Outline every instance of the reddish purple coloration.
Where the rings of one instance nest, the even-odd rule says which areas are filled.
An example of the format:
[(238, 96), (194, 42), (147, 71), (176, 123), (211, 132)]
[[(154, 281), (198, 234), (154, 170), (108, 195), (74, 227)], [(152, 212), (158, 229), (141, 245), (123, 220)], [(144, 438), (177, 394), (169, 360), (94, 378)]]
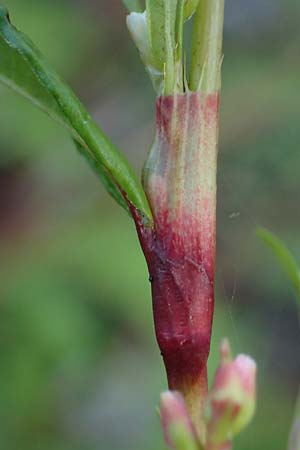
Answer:
[(215, 196), (217, 124), (219, 99), (218, 94), (204, 95), (200, 93), (189, 93), (172, 97), (160, 97), (157, 102), (157, 140), (146, 167), (145, 187), (154, 215), (155, 229), (142, 243), (149, 269), (152, 288), (154, 317), (157, 339), (165, 363), (170, 389), (182, 389), (184, 385), (198, 382), (200, 376), (206, 377), (206, 364), (209, 353), (214, 297), (215, 229)]
[(157, 98), (157, 136), (144, 170), (144, 186), (153, 212), (154, 224), (151, 229), (144, 226), (138, 212), (131, 206), (140, 240), (148, 265), (152, 287), (153, 308), (156, 336), (164, 360), (170, 389), (182, 392), (189, 406), (192, 391), (199, 396), (199, 416), (201, 397), (205, 397), (207, 388), (206, 367), (209, 353), (214, 303), (215, 231), (216, 219), (216, 172), (219, 93), (207, 94), (189, 92), (185, 94)]
[[(165, 234), (154, 234), (151, 245), (147, 249), (146, 253), (152, 286), (154, 321), (157, 339), (165, 363), (170, 389), (179, 389), (187, 381), (196, 382), (199, 376), (206, 368), (206, 363), (209, 351), (213, 306), (213, 275), (207, 272), (207, 268), (197, 259), (187, 253), (185, 247), (180, 255), (172, 251), (172, 247), (166, 248), (166, 244), (174, 242), (182, 244), (181, 239), (189, 233), (178, 234), (171, 230), (167, 230)], [(194, 236), (186, 236), (192, 240)]]

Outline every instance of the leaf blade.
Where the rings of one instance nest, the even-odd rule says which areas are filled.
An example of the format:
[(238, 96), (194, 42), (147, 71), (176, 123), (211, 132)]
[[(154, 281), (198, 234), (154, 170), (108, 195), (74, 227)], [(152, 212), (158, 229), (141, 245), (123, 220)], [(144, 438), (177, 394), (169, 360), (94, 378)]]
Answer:
[(55, 71), (26, 35), (20, 32), (11, 24), (7, 10), (0, 5), (0, 81), (24, 96), (54, 119), (64, 125), (76, 141), (80, 143), (83, 154), (89, 163), (91, 156), (98, 163), (94, 169), (101, 168), (99, 175), (109, 193), (116, 192), (116, 187), (121, 195), (124, 190), (129, 201), (151, 222), (151, 210), (144, 191), (140, 182), (122, 154), (114, 146), (96, 124), (69, 86), (64, 83)]

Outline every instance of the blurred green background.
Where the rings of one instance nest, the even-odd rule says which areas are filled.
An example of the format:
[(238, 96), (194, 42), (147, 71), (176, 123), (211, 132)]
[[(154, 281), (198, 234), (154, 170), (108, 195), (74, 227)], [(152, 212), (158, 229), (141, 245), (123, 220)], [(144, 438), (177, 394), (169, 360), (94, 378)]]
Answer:
[[(166, 387), (163, 367), (154, 337), (149, 286), (146, 268), (130, 218), (110, 200), (83, 160), (78, 156), (65, 132), (25, 101), (1, 85), (0, 97), (0, 449), (12, 450), (161, 450), (163, 445), (156, 409), (160, 391)], [(255, 235), (256, 224), (267, 227), (284, 239), (299, 260), (300, 254), (300, 210), (299, 206), (300, 132), (299, 122), (300, 104), (300, 53), (299, 2), (291, 0), (227, 1), (224, 51), (219, 170), (217, 304), (210, 364), (211, 373), (217, 365), (219, 338), (229, 336), (235, 352), (249, 352), (258, 362), (258, 408), (254, 422), (235, 443), (236, 450), (281, 450), (285, 448), (300, 374), (300, 336), (292, 290), (270, 255)], [(125, 28), (125, 12), (119, 0), (6, 0), (13, 22), (31, 37), (80, 96), (105, 131), (140, 172), (154, 133), (154, 93)]]

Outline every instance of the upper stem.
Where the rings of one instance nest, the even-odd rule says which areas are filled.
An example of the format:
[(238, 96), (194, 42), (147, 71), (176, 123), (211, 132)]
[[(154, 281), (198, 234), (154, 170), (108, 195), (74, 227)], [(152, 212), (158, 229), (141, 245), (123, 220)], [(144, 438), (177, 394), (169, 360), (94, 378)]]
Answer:
[(224, 14), (224, 0), (201, 0), (197, 8), (194, 20), (190, 74), (190, 81), (189, 86), (192, 91), (200, 90), (206, 92), (212, 92), (219, 89), (220, 85), (220, 73), (222, 54), (222, 42)]

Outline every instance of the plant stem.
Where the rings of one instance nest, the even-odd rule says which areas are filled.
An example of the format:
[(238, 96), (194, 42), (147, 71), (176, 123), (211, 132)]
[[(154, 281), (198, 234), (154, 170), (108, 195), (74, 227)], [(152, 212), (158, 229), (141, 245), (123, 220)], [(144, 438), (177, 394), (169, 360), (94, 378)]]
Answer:
[(189, 86), (192, 91), (200, 90), (204, 92), (212, 92), (219, 89), (220, 85), (220, 73), (222, 54), (222, 42), (224, 14), (224, 0), (201, 0), (197, 8), (194, 19), (192, 50), (190, 74), (190, 81)]
[(167, 373), (169, 389), (179, 391), (183, 396), (201, 444), (205, 445), (206, 431), (203, 415), (203, 410), (207, 392), (207, 360), (209, 355), (214, 304), (215, 247), (216, 227), (216, 185), (219, 97), (224, 0), (201, 0), (196, 13), (194, 28), (191, 69), (190, 89), (183, 89), (182, 76), (182, 41), (184, 2), (178, 2), (177, 18), (174, 14), (174, 3), (170, 1), (152, 2), (148, 0), (147, 9), (152, 47), (158, 64), (163, 58), (164, 70), (164, 94), (158, 97), (156, 106), (157, 124), (156, 137), (143, 171), (143, 183), (153, 216), (153, 225), (148, 228), (143, 227), (138, 214), (133, 211), (140, 240), (147, 261), (152, 287), (153, 311), (156, 335)]
[(157, 136), (144, 170), (144, 186), (154, 215), (154, 226), (151, 232), (140, 233), (141, 242), (148, 264), (152, 289), (154, 320), (157, 339), (165, 364), (170, 389), (180, 391), (184, 397), (200, 439), (204, 443), (205, 433), (202, 412), (207, 390), (206, 364), (209, 352), (214, 302), (215, 229), (216, 219), (216, 175), (219, 94), (188, 93), (160, 97), (157, 101)]

